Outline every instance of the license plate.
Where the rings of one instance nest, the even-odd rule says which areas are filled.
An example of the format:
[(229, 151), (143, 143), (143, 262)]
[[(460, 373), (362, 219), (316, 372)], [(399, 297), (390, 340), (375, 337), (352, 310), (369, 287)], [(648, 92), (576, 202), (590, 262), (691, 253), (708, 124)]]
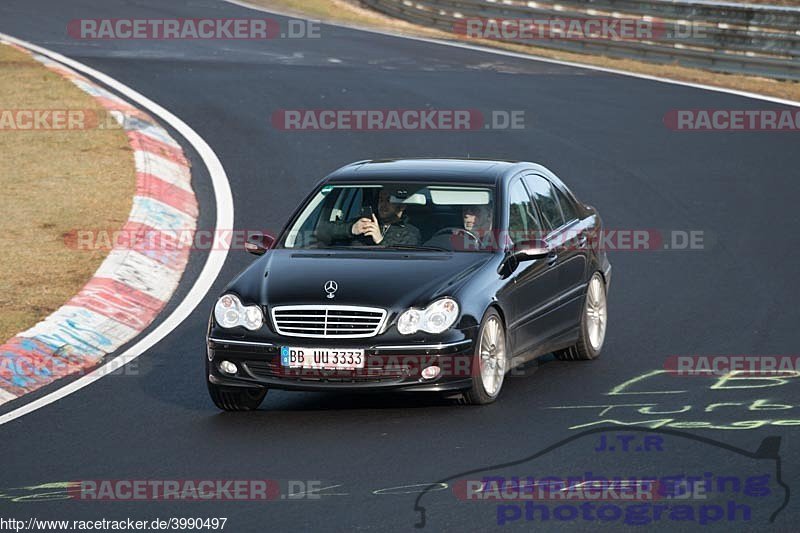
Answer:
[(281, 365), (290, 368), (348, 370), (364, 368), (365, 364), (365, 355), (363, 349), (304, 348), (282, 346), (281, 351)]

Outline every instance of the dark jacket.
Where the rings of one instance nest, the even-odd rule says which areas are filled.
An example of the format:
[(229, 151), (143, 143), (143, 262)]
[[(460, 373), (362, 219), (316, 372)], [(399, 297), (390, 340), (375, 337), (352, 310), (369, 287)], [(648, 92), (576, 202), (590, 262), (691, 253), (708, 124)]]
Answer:
[[(390, 224), (379, 224), (384, 238), (377, 246), (388, 247), (398, 245), (409, 245), (416, 246), (421, 244), (421, 234), (417, 228), (407, 222), (407, 216)], [(371, 237), (367, 235), (353, 235), (351, 231), (352, 226), (358, 219), (345, 222), (330, 223), (318, 229), (318, 238), (329, 245), (338, 242), (347, 242), (353, 245), (364, 246), (372, 246), (376, 245)]]

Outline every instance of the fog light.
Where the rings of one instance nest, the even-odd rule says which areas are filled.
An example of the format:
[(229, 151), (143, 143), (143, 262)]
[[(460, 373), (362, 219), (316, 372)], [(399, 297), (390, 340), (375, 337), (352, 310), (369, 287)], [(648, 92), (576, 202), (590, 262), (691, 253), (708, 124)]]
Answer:
[(423, 369), (421, 373), (423, 379), (430, 380), (435, 378), (441, 373), (441, 368), (437, 366), (430, 366)]
[(236, 374), (238, 370), (235, 363), (225, 360), (221, 362), (220, 361), (219, 366), (220, 370), (225, 374), (234, 375)]

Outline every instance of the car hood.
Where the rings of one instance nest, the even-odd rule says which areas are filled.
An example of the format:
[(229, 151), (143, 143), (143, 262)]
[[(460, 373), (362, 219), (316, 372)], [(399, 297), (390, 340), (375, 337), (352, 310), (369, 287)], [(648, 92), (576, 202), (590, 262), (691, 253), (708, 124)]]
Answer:
[[(436, 297), (453, 294), (472, 274), (490, 260), (491, 254), (473, 253), (313, 250), (301, 251), (279, 249), (270, 251), (232, 282), (228, 289), (239, 294), (247, 301), (264, 305), (292, 305), (315, 304), (374, 306), (388, 308), (396, 307), (423, 306)], [(337, 287), (333, 298), (329, 298), (324, 286), (330, 281), (334, 281)]]

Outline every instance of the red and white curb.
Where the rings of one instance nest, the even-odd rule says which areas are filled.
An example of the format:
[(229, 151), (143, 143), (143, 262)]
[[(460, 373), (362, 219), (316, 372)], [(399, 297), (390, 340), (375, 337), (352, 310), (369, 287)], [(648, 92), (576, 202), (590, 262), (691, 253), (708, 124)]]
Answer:
[[(0, 404), (10, 401), (68, 375), (85, 371), (101, 363), (103, 358), (134, 338), (152, 323), (174, 293), (188, 262), (189, 247), (177, 246), (168, 250), (151, 250), (143, 243), (113, 248), (92, 279), (66, 304), (30, 329), (17, 335), (0, 346)], [(66, 78), (100, 102), (123, 127), (133, 150), (136, 170), (136, 192), (128, 219), (122, 232), (151, 231), (155, 233), (177, 231), (184, 235), (194, 235), (199, 206), (192, 188), (190, 167), (179, 144), (150, 116), (73, 70), (42, 55), (32, 54), (35, 59)], [(24, 48), (10, 45), (27, 52)]]

